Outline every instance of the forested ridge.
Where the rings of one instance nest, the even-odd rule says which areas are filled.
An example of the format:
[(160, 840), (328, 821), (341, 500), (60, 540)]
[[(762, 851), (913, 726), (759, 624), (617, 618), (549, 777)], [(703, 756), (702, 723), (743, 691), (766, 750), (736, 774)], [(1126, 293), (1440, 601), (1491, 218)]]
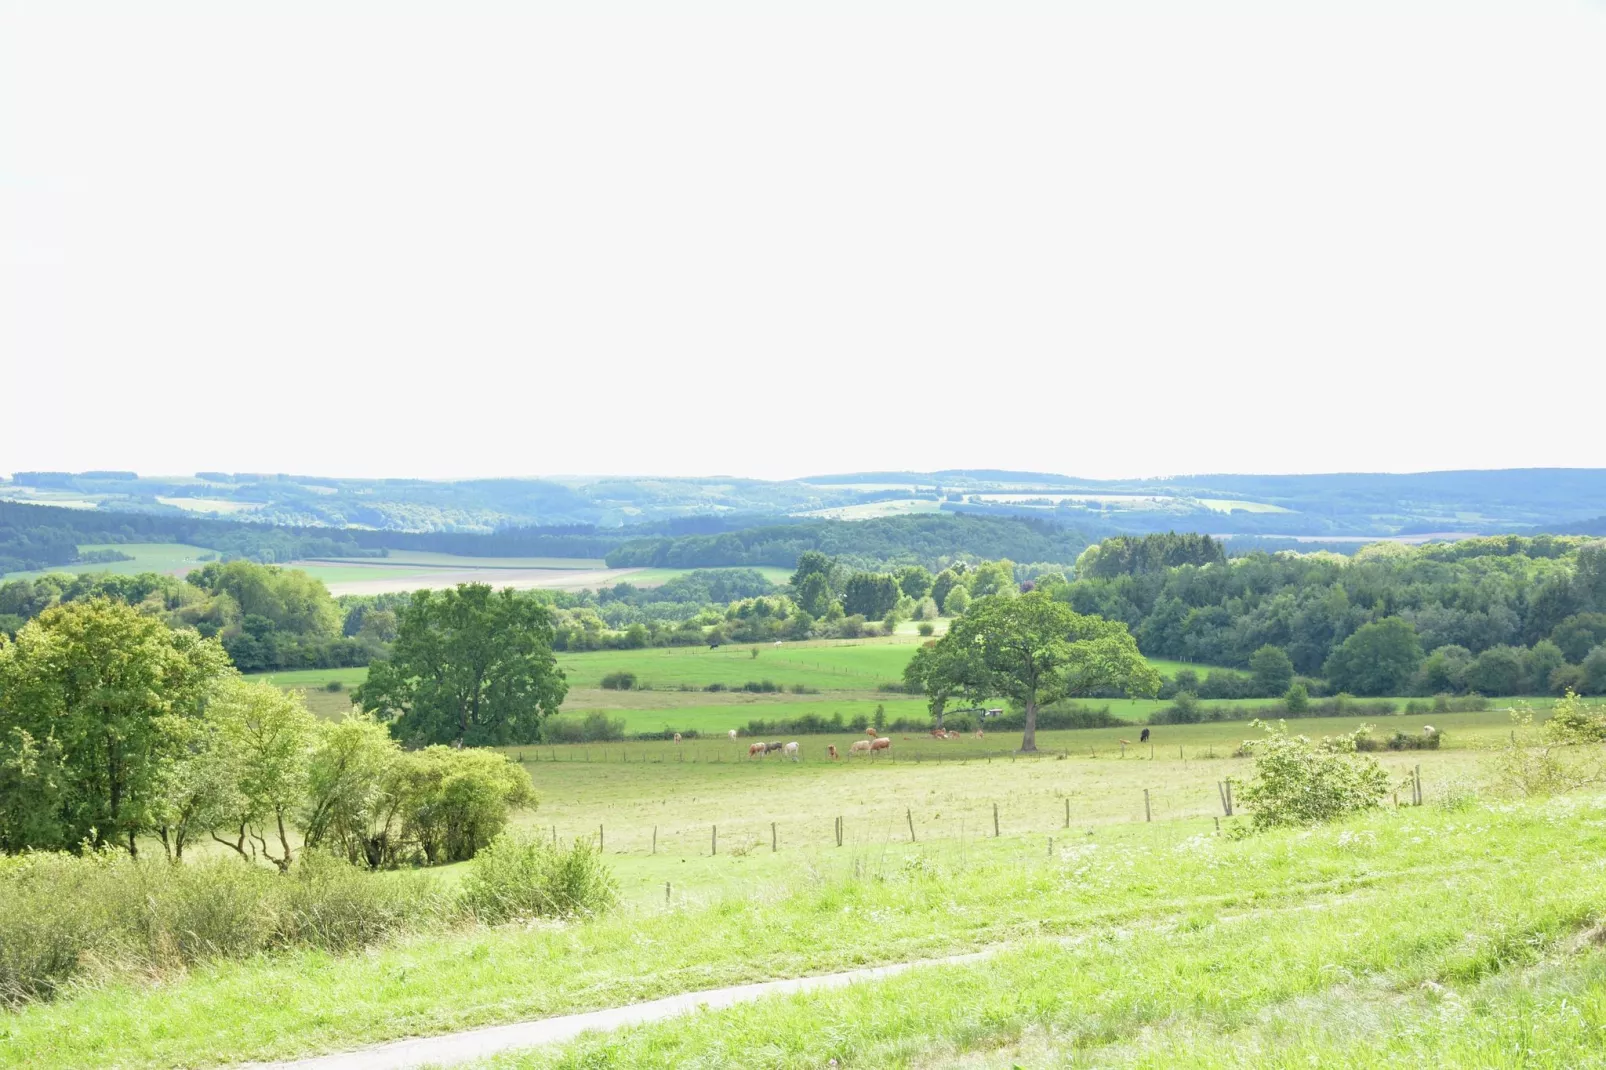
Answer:
[(756, 565), (795, 566), (803, 553), (813, 550), (851, 563), (887, 565), (920, 564), (937, 570), (958, 557), (1070, 564), (1091, 542), (1087, 534), (1046, 520), (926, 514), (850, 522), (821, 520), (770, 525), (711, 535), (631, 539), (607, 554), (609, 567), (708, 567)]
[(1076, 579), (1056, 593), (1079, 611), (1126, 622), (1147, 655), (1231, 666), (1248, 666), (1255, 652), (1269, 645), (1286, 652), (1297, 673), (1341, 677), (1333, 685), (1362, 695), (1474, 690), (1487, 694), (1543, 693), (1567, 688), (1606, 689), (1606, 540), (1547, 535), (1530, 538), (1507, 536), (1411, 547), (1393, 543), (1371, 544), (1350, 558), (1327, 554), (1253, 554), (1226, 562), (1099, 575), (1100, 550), (1091, 550)]

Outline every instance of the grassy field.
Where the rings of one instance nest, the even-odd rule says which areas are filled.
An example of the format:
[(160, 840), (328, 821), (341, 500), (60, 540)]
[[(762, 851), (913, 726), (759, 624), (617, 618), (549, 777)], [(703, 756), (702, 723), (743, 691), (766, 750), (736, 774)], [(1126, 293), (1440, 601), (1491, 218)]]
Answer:
[(114, 550), (130, 556), (132, 560), (111, 562), (66, 565), (44, 570), (7, 573), (1, 579), (7, 580), (32, 579), (52, 573), (82, 574), (105, 573), (129, 575), (145, 572), (154, 572), (180, 575), (202, 564), (204, 559), (216, 559), (217, 551), (185, 544), (167, 543), (127, 543), (123, 544), (88, 544), (79, 546), (79, 553), (98, 550)]
[[(591, 921), (431, 932), (347, 957), (301, 952), (195, 968), (179, 976), (87, 984), (59, 1001), (0, 1013), (0, 1067), (200, 1067), (293, 1056), (401, 1037), (615, 1005), (727, 984), (995, 948), (983, 962), (929, 968), (844, 991), (778, 998), (495, 1061), (494, 1066), (972, 1066), (1597, 1065), (1606, 1010), (1606, 972), (1597, 925), (1606, 912), (1598, 861), (1606, 851), (1606, 799), (1470, 802), (1445, 772), (1476, 769), (1477, 751), (1464, 747), (1421, 757), (1430, 805), (1382, 812), (1328, 827), (1231, 839), (1180, 806), (1142, 818), (1140, 783), (1210, 800), (1227, 763), (1105, 758), (786, 766), (775, 763), (552, 763), (533, 768), (546, 800), (529, 823), (588, 838), (602, 825), (605, 851), (629, 894), (620, 912)], [(706, 834), (676, 836), (674, 814), (721, 822), (718, 855)], [(659, 823), (658, 854), (638, 830), (632, 805)], [(844, 811), (844, 846), (829, 837), (832, 810)], [(984, 807), (959, 835), (951, 810)], [(1000, 834), (993, 835), (989, 796), (1000, 801)], [(1063, 799), (1071, 798), (1075, 820), (1063, 828)], [(1458, 721), (1452, 740), (1475, 735)], [(775, 852), (766, 816), (778, 820)]]

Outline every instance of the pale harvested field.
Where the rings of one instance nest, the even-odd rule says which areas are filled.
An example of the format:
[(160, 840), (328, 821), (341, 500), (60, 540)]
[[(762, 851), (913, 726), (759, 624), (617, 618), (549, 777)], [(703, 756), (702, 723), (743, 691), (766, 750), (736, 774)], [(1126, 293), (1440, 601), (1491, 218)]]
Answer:
[[(424, 589), (445, 589), (464, 583), (489, 583), (498, 588), (570, 590), (595, 589), (617, 583), (640, 571), (632, 568), (584, 570), (562, 569), (514, 569), (510, 568), (429, 570), (407, 569), (401, 573), (392, 566), (346, 563), (339, 567), (341, 578), (325, 581), (333, 595), (368, 595), (403, 592)], [(355, 573), (371, 570), (372, 578), (354, 578)], [(305, 569), (314, 575), (319, 574), (316, 565)]]

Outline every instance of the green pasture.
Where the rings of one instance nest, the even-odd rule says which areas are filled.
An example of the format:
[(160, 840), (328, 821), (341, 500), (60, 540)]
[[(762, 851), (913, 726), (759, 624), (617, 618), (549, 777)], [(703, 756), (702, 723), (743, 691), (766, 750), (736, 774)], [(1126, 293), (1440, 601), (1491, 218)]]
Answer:
[[(628, 1029), (480, 1066), (987, 1066), (1597, 1066), (1606, 1011), (1606, 965), (1597, 924), (1606, 911), (1598, 861), (1606, 851), (1606, 802), (1590, 796), (1537, 801), (1467, 798), (1455, 779), (1478, 768), (1475, 749), (1421, 755), (1428, 806), (1386, 809), (1330, 826), (1236, 838), (1215, 834), (1214, 782), (1233, 768), (1227, 760), (1033, 759), (818, 767), (767, 762), (533, 765), (544, 803), (524, 821), (531, 833), (600, 840), (628, 896), (620, 911), (593, 920), (437, 929), (348, 955), (301, 951), (194, 967), (178, 975), (97, 980), (50, 1002), (0, 1012), (0, 1066), (178, 1068), (291, 1058), (396, 1039), (632, 1003), (717, 986), (992, 949), (993, 957)], [(1141, 788), (1163, 803), (1145, 821)], [(834, 816), (843, 816), (845, 843), (835, 846)]]
[(217, 551), (185, 544), (169, 543), (127, 543), (123, 544), (85, 544), (78, 547), (80, 553), (98, 550), (114, 550), (130, 556), (132, 560), (101, 563), (87, 563), (58, 566), (49, 569), (7, 573), (2, 578), (6, 580), (34, 579), (51, 573), (84, 574), (105, 573), (127, 575), (149, 572), (181, 574), (204, 563), (204, 559), (217, 559)]

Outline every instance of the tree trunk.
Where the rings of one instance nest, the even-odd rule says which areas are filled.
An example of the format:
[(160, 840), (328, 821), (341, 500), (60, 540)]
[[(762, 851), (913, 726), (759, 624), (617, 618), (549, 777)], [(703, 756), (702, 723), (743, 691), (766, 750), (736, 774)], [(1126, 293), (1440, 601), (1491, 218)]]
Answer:
[(1023, 737), (1020, 752), (1029, 753), (1037, 751), (1035, 739), (1037, 712), (1037, 705), (1035, 698), (1026, 702)]

